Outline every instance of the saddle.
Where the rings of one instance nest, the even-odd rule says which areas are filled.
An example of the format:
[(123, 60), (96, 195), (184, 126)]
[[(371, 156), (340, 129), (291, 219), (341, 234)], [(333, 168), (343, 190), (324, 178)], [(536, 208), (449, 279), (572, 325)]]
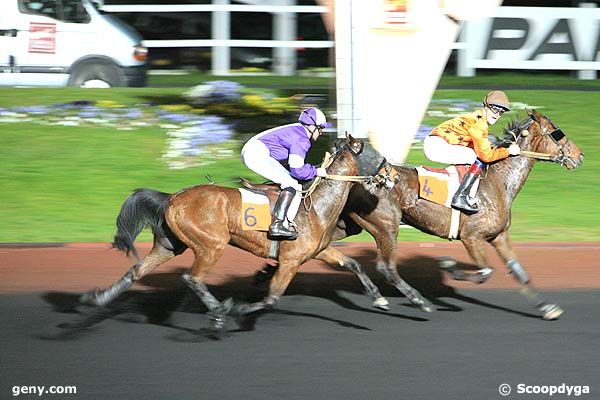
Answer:
[(421, 166), (416, 168), (418, 174), (419, 184), (419, 197), (432, 202), (443, 205), (447, 207), (451, 207), (451, 201), (461, 182), (468, 171), (469, 165), (455, 165), (444, 168), (436, 168), (425, 166)]
[(270, 201), (274, 203), (273, 199), (276, 200), (281, 190), (278, 184), (272, 183), (255, 183), (248, 180), (240, 176), (240, 182), (243, 187), (255, 193), (264, 195), (268, 197)]
[[(242, 230), (249, 230), (267, 231), (272, 221), (274, 207), (281, 191), (279, 185), (275, 184), (262, 184), (251, 182), (241, 176), (240, 181), (243, 187), (239, 189), (242, 196)], [(269, 240), (268, 257), (274, 259), (278, 258), (280, 240)], [(268, 205), (263, 203), (259, 200), (252, 200), (244, 191), (259, 197), (263, 197), (268, 203)]]
[[(419, 183), (419, 197), (426, 200), (451, 208), (451, 201), (465, 175), (468, 171), (469, 165), (455, 165), (445, 168), (435, 168), (424, 166), (416, 167)], [(460, 221), (460, 212), (453, 208), (450, 220), (450, 226), (447, 237), (452, 240), (457, 238)]]
[(242, 196), (242, 226), (244, 230), (257, 230), (266, 231), (271, 223), (274, 207), (280, 192), (280, 187), (276, 184), (261, 184), (251, 182), (244, 178), (239, 178), (242, 186), (239, 190)]
[[(465, 175), (468, 171), (470, 166), (469, 165), (457, 164), (458, 165), (454, 165), (458, 174), (459, 184), (463, 179)], [(447, 175), (449, 175), (449, 170), (448, 172), (447, 167), (441, 168), (437, 168), (426, 166), (421, 166), (421, 168), (434, 173), (439, 173)]]

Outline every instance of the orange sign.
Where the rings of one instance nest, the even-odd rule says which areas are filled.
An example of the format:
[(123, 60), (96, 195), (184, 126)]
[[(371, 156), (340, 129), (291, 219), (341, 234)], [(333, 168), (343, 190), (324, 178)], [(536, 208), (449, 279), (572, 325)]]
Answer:
[(445, 205), (448, 198), (448, 189), (447, 180), (442, 180), (437, 178), (433, 176), (423, 175), (419, 175), (420, 197), (436, 203), (438, 204)]
[(269, 204), (262, 204), (242, 203), (242, 230), (250, 230), (267, 231), (271, 223), (271, 212), (270, 214)]
[(31, 22), (29, 32), (30, 36), (29, 41), (29, 53), (41, 53), (54, 54), (56, 46), (56, 24), (52, 23), (41, 23)]
[(403, 25), (408, 23), (408, 6), (409, 0), (385, 0), (384, 7), (384, 14), (385, 12), (384, 23), (386, 25)]

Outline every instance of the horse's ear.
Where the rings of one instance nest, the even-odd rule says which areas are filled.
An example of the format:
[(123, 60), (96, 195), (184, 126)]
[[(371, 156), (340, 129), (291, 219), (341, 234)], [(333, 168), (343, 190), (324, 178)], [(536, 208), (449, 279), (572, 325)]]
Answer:
[(531, 109), (525, 108), (525, 110), (529, 118), (530, 118), (534, 121), (539, 122), (539, 114), (535, 109)]
[(347, 131), (345, 131), (345, 137), (346, 141), (350, 141), (352, 139), (352, 135)]
[(537, 110), (533, 109), (531, 110), (529, 110), (528, 114), (534, 121), (539, 122), (542, 120), (541, 115)]

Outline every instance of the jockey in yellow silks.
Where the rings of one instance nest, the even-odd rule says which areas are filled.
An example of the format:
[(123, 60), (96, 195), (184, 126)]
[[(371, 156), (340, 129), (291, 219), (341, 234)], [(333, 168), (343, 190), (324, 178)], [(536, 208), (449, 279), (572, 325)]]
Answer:
[(520, 148), (514, 143), (508, 148), (493, 148), (488, 138), (489, 132), (489, 126), (495, 124), (503, 113), (510, 110), (508, 96), (502, 91), (492, 91), (486, 95), (483, 101), (483, 107), (470, 114), (462, 115), (442, 123), (432, 130), (430, 134), (424, 139), (424, 154), (432, 161), (449, 164), (467, 164), (471, 165), (452, 200), (452, 207), (468, 213), (474, 213), (479, 211), (476, 198), (471, 196), (471, 189), (480, 176), (486, 164), (515, 155), (520, 154)]

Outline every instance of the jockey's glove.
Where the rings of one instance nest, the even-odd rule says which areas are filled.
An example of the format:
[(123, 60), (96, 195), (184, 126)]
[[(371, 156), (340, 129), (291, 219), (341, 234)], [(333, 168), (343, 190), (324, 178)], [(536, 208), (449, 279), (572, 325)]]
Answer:
[(318, 167), (316, 173), (318, 177), (326, 177), (327, 175), (326, 169)]
[(521, 153), (521, 149), (515, 142), (508, 147), (509, 154), (515, 156), (515, 155), (519, 155)]

